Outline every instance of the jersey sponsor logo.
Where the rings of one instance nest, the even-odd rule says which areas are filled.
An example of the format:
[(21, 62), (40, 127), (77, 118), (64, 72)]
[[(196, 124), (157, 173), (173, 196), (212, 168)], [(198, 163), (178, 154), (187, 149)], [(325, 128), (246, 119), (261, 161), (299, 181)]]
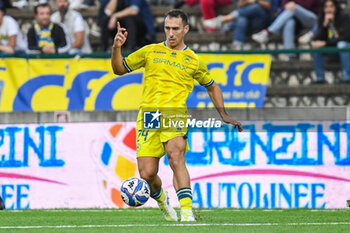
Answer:
[(176, 58), (176, 52), (172, 52), (171, 54), (171, 58), (172, 57)]
[(174, 61), (175, 62), (172, 62), (167, 59), (154, 58), (153, 61), (154, 64), (158, 63), (167, 65), (172, 66), (181, 70), (182, 70), (186, 71), (187, 73), (186, 68), (187, 70), (187, 67), (178, 62)]
[(192, 60), (191, 57), (190, 57), (186, 55), (186, 56), (183, 57), (183, 62), (186, 64), (190, 64)]
[(154, 50), (154, 53), (161, 54), (166, 54), (166, 52), (162, 51), (158, 51)]

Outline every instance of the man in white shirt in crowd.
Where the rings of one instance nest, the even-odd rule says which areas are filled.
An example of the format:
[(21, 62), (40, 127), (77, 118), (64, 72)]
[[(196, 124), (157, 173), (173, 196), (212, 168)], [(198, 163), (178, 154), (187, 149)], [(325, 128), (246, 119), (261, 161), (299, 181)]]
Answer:
[(74, 10), (69, 9), (69, 0), (56, 0), (56, 4), (58, 9), (58, 11), (52, 14), (51, 19), (52, 22), (59, 23), (63, 24), (65, 26), (71, 42), (71, 48), (69, 52), (71, 54), (82, 54), (82, 53), (86, 54), (92, 52), (85, 27), (84, 19), (80, 13)]
[(5, 4), (0, 0), (0, 55), (8, 54), (21, 53), (25, 52), (26, 46), (26, 44), (22, 36), (21, 32), (17, 23), (13, 18), (7, 15), (5, 15), (6, 11)]

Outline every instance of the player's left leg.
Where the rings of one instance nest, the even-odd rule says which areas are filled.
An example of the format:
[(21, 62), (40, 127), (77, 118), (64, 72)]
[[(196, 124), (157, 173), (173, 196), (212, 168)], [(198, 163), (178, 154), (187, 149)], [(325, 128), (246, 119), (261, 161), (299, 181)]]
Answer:
[(176, 192), (180, 203), (181, 211), (181, 221), (196, 221), (193, 215), (192, 208), (192, 194), (190, 182), (190, 177), (185, 163), (185, 159), (184, 155), (186, 151), (187, 141), (183, 136), (177, 136), (164, 143), (165, 150), (168, 156), (169, 164), (174, 174), (173, 181)]

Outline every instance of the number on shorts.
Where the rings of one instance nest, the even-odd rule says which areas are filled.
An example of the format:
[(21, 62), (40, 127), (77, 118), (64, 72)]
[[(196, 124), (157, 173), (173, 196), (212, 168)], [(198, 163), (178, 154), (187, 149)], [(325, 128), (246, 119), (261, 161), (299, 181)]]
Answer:
[(148, 140), (147, 139), (148, 134), (149, 130), (138, 130), (139, 133), (137, 139), (138, 141), (140, 137), (144, 137), (144, 141)]

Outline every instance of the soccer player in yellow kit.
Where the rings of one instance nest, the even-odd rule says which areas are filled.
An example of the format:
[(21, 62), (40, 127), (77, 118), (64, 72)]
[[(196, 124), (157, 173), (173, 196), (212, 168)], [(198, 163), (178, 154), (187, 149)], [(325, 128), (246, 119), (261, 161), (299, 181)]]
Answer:
[(143, 93), (137, 123), (138, 134), (137, 139), (137, 160), (140, 176), (147, 181), (151, 188), (151, 197), (156, 200), (167, 221), (178, 221), (176, 212), (169, 203), (167, 192), (162, 189), (162, 182), (158, 175), (159, 159), (167, 153), (169, 164), (173, 172), (173, 184), (179, 200), (181, 209), (181, 221), (196, 221), (192, 211), (192, 194), (189, 174), (185, 162), (185, 154), (189, 149), (186, 138), (186, 131), (176, 132), (149, 131), (143, 128), (143, 108), (164, 108), (181, 109), (186, 109), (186, 102), (188, 94), (192, 91), (194, 79), (207, 89), (209, 95), (220, 115), (223, 122), (234, 125), (239, 131), (243, 130), (241, 124), (226, 114), (221, 90), (211, 77), (206, 66), (193, 51), (184, 44), (184, 36), (189, 30), (187, 15), (183, 11), (176, 9), (170, 11), (166, 14), (164, 27), (166, 36), (166, 41), (156, 44), (150, 44), (123, 58), (121, 52), (121, 47), (127, 39), (127, 32), (125, 28), (121, 28), (118, 21), (117, 26), (118, 31), (115, 37), (112, 52), (112, 67), (115, 74), (121, 75), (145, 67), (143, 86)]

